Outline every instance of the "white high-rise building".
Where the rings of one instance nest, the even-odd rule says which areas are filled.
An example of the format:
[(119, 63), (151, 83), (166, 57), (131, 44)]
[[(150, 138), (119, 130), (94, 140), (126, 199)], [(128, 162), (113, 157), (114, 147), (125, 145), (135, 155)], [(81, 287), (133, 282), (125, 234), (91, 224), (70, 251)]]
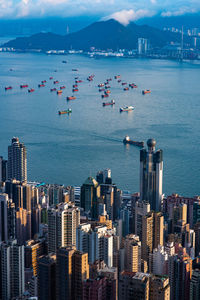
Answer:
[(162, 192), (163, 178), (163, 150), (155, 150), (156, 141), (153, 139), (149, 139), (147, 142), (148, 150), (144, 149), (140, 150), (140, 199), (149, 202), (152, 210), (156, 211), (160, 211), (161, 209), (163, 196)]
[(149, 50), (150, 46), (149, 40), (144, 38), (138, 38), (138, 53), (139, 55), (143, 55), (147, 54), (148, 50)]
[(168, 270), (168, 257), (169, 257), (167, 252), (165, 251), (164, 246), (160, 246), (159, 244), (158, 248), (156, 248), (154, 249), (152, 254), (150, 254), (150, 264), (151, 268), (150, 268), (152, 273), (154, 274), (161, 275), (167, 274)]
[(115, 230), (108, 229), (107, 226), (96, 226), (93, 231), (90, 224), (84, 223), (86, 224), (81, 224), (77, 229), (77, 240), (76, 244), (77, 250), (83, 251), (88, 253), (88, 258), (89, 262), (94, 263), (96, 259), (100, 260), (104, 260), (104, 261), (108, 267), (112, 267), (113, 265), (113, 235), (115, 234)]
[(12, 142), (10, 146), (8, 146), (8, 164), (7, 162), (8, 170), (8, 179), (14, 179), (21, 181), (27, 181), (27, 157), (26, 148), (23, 143), (21, 143), (19, 142), (19, 138), (15, 137), (13, 137), (12, 140)]
[(48, 211), (48, 252), (51, 253), (56, 253), (56, 249), (60, 247), (75, 246), (76, 246), (76, 229), (80, 223), (80, 212), (79, 208), (75, 207), (75, 205), (71, 203), (61, 203), (56, 207), (58, 208), (50, 208)]
[(17, 244), (16, 240), (13, 240), (8, 243), (4, 243), (4, 241), (1, 245), (1, 266), (2, 288), (2, 299), (7, 300), (17, 298), (22, 296), (25, 290), (24, 266), (24, 248), (23, 244), (22, 246), (17, 245)]

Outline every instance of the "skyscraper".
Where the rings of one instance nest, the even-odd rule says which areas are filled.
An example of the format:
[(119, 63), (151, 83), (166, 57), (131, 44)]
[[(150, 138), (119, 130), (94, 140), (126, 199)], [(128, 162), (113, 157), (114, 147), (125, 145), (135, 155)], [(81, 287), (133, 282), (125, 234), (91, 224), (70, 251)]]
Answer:
[(7, 242), (10, 238), (15, 238), (15, 206), (13, 202), (9, 199), (7, 194), (3, 193), (2, 195), (0, 192), (0, 242), (5, 241), (3, 242)]
[(163, 169), (163, 154), (162, 150), (155, 150), (156, 141), (154, 139), (150, 139), (147, 141), (148, 151), (145, 149), (140, 150), (140, 199), (145, 200), (149, 202), (152, 210), (159, 211), (161, 207), (162, 201), (162, 191)]
[(13, 137), (15, 138), (12, 138), (12, 142), (10, 146), (8, 146), (8, 179), (12, 179), (14, 178), (20, 181), (26, 181), (27, 179), (27, 160), (26, 149), (23, 143), (20, 143), (18, 138), (17, 137)]
[(13, 299), (22, 296), (25, 290), (24, 267), (24, 246), (18, 246), (16, 240), (10, 240), (8, 244), (3, 242), (0, 249), (1, 253), (0, 258), (1, 256), (1, 269), (2, 291), (2, 299)]
[(98, 199), (100, 196), (100, 187), (98, 183), (94, 178), (90, 177), (88, 177), (86, 181), (84, 183), (81, 188), (81, 207), (84, 208), (85, 212), (90, 212), (92, 217), (96, 219), (98, 218)]

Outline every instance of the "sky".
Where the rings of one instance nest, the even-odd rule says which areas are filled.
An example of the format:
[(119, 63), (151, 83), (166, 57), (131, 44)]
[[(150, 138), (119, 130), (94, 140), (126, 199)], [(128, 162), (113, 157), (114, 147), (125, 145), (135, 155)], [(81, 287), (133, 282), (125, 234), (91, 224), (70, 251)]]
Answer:
[(200, 12), (200, 0), (127, 0), (0, 0), (0, 19), (12, 19), (31, 18), (62, 17), (85, 16), (93, 16), (91, 15), (99, 16), (100, 19), (106, 19), (113, 18), (126, 25), (131, 21), (135, 21), (142, 18), (158, 15), (165, 17), (176, 16), (183, 15), (187, 13), (193, 13)]

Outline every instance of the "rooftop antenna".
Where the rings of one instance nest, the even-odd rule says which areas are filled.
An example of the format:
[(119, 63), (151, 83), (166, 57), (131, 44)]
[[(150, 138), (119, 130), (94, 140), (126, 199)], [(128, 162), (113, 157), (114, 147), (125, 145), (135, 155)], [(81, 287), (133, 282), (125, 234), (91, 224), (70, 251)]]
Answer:
[(183, 27), (182, 25), (181, 39), (181, 61), (183, 61)]

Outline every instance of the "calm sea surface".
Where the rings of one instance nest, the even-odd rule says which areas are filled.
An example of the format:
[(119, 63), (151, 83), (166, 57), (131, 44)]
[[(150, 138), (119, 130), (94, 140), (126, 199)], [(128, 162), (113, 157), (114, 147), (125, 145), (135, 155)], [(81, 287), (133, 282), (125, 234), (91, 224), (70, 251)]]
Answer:
[[(157, 140), (157, 147), (164, 150), (164, 183), (163, 190), (166, 195), (174, 192), (187, 196), (192, 196), (200, 193), (200, 85), (200, 64), (193, 62), (181, 62), (163, 60), (108, 58), (95, 59), (77, 55), (61, 56), (48, 56), (44, 54), (22, 54), (0, 53), (0, 154), (7, 158), (7, 147), (13, 136), (18, 136), (27, 147), (28, 161), (28, 179), (50, 183), (59, 183), (69, 185), (81, 185), (89, 175), (95, 176), (97, 171), (106, 168), (111, 168), (113, 180), (120, 188), (134, 192), (139, 191), (139, 149), (133, 146), (125, 147), (122, 142), (124, 136), (128, 134), (133, 140), (144, 141), (152, 137)], [(126, 92), (117, 80), (111, 80), (111, 94), (108, 100), (115, 99), (115, 106), (102, 107), (102, 100), (97, 85), (109, 78), (121, 73), (121, 78), (128, 83), (134, 82), (138, 85), (138, 89), (132, 89)], [(72, 95), (72, 85), (76, 76), (83, 80), (79, 85), (79, 91), (76, 95), (77, 99), (67, 103), (66, 96)], [(57, 86), (67, 86), (60, 97), (49, 90), (55, 85), (49, 79), (50, 75), (60, 82)], [(119, 106), (131, 105), (135, 106), (135, 111), (119, 113)], [(35, 89), (35, 93), (28, 93), (27, 89), (20, 89), (20, 84), (26, 84)], [(58, 115), (58, 110), (62, 110), (72, 108), (72, 115)], [(142, 89), (151, 89), (152, 93), (144, 96), (141, 93)], [(89, 82), (85, 79), (91, 74), (95, 74), (94, 82)], [(46, 86), (38, 89), (38, 84), (43, 80), (47, 80)], [(5, 91), (4, 86), (13, 85), (13, 90)], [(71, 70), (77, 68), (77, 73)], [(66, 64), (61, 61), (67, 60)]]

